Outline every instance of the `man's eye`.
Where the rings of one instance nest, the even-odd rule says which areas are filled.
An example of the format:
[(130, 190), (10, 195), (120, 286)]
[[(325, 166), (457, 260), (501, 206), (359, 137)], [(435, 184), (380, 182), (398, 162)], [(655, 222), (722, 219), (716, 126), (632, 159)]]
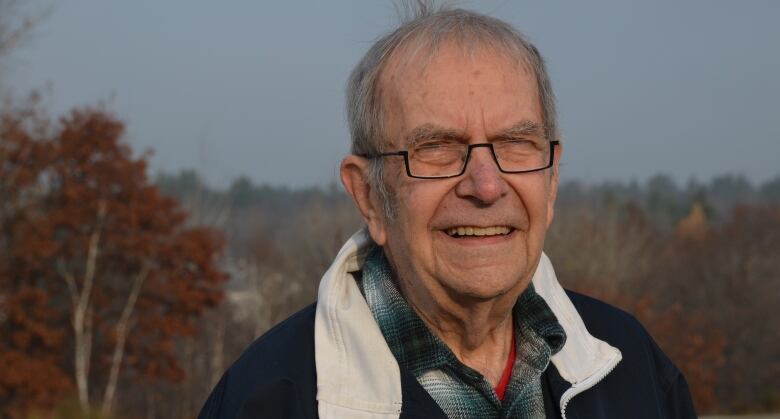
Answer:
[(459, 147), (459, 144), (451, 141), (428, 141), (414, 145), (414, 150), (418, 152), (422, 152), (453, 149)]
[(426, 141), (426, 142), (415, 145), (413, 151), (416, 154), (423, 154), (427, 155), (435, 153), (437, 154), (441, 153), (445, 153), (460, 152), (458, 151), (464, 147), (459, 143), (451, 141)]
[(508, 144), (519, 145), (529, 145), (534, 143), (533, 141), (525, 138), (514, 138), (512, 139), (508, 139), (501, 142), (503, 142)]
[(540, 148), (539, 142), (535, 141), (531, 139), (523, 138), (514, 138), (500, 141), (494, 144), (494, 146), (513, 149), (528, 149), (528, 150)]

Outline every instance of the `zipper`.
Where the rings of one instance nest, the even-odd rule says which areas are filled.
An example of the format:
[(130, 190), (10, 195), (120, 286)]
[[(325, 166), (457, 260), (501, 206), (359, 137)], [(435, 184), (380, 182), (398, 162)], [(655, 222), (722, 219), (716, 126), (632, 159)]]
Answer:
[(601, 370), (582, 381), (574, 384), (562, 394), (560, 402), (561, 412), (562, 419), (566, 419), (566, 409), (569, 402), (572, 398), (597, 384), (607, 376), (618, 364), (622, 360), (622, 355), (618, 353), (618, 355), (612, 360)]

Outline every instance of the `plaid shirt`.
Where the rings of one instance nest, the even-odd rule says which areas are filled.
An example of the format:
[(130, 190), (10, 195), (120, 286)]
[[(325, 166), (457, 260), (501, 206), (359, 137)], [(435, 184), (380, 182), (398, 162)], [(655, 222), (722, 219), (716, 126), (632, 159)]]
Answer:
[(362, 272), (355, 272), (355, 278), (389, 347), (401, 367), (411, 372), (449, 418), (544, 418), (544, 404), (541, 383), (541, 375), (547, 367), (551, 356), (562, 348), (566, 339), (565, 333), (547, 304), (535, 291), (531, 283), (513, 308), (513, 323), (515, 328), (516, 356), (511, 377), (502, 402), (490, 383), (478, 372), (459, 361), (446, 344), (433, 334), (404, 299), (395, 282), (394, 275), (381, 247), (376, 246), (368, 254)]

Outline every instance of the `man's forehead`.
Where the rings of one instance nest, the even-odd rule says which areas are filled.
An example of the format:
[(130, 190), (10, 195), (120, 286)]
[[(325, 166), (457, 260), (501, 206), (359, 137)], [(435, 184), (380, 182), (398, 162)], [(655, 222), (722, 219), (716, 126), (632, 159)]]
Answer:
[(527, 58), (527, 54), (512, 50), (506, 46), (498, 46), (486, 41), (475, 41), (467, 42), (454, 39), (448, 39), (436, 42), (418, 36), (408, 40), (403, 44), (398, 46), (388, 58), (380, 75), (379, 82), (384, 90), (411, 78), (418, 78), (424, 75), (431, 64), (444, 55), (456, 58), (456, 62), (464, 63), (488, 59), (493, 62), (502, 61), (507, 71), (525, 76), (533, 76), (533, 72)]
[[(412, 44), (404, 47), (390, 57), (380, 76), (379, 99), (383, 108), (383, 121), (386, 136), (384, 140), (394, 144), (400, 137), (417, 136), (418, 127), (420, 136), (426, 136), (430, 130), (423, 126), (399, 126), (398, 123), (412, 116), (409, 111), (441, 106), (446, 108), (448, 112), (457, 111), (458, 101), (453, 102), (450, 93), (464, 80), (480, 72), (485, 83), (506, 87), (516, 82), (507, 83), (508, 79), (515, 79), (519, 85), (532, 86), (535, 101), (539, 99), (536, 79), (527, 61), (489, 44), (468, 46), (455, 42), (439, 43), (434, 50), (430, 45), (421, 46)], [(522, 124), (520, 119), (505, 120), (495, 129), (511, 129), (510, 124)], [(436, 129), (440, 134), (448, 130), (458, 130), (464, 127), (457, 124), (449, 127), (441, 126)], [(492, 117), (499, 117), (505, 113), (512, 113), (512, 108), (503, 107)], [(527, 98), (528, 91), (517, 90), (516, 94)], [(414, 142), (414, 138), (401, 138), (407, 144)], [(475, 92), (488, 85), (482, 84), (474, 88)], [(410, 103), (418, 103), (417, 107), (407, 108)], [(541, 125), (542, 120), (533, 122), (537, 127)], [(515, 95), (514, 91), (510, 91), (510, 95)], [(450, 137), (456, 137), (454, 131)], [(444, 122), (440, 120), (427, 122)], [(408, 132), (414, 128), (415, 132)]]

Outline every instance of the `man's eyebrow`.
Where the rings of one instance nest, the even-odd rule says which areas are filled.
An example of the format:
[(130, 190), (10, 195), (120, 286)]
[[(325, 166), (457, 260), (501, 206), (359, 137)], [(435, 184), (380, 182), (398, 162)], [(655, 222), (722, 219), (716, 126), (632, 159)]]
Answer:
[[(410, 146), (426, 140), (435, 139), (453, 139), (464, 142), (468, 142), (468, 137), (461, 131), (434, 124), (427, 123), (416, 127), (405, 136), (406, 146)], [(491, 138), (515, 138), (525, 136), (544, 136), (544, 130), (542, 126), (535, 122), (527, 120), (523, 120), (508, 128), (500, 131)]]
[(527, 120), (523, 120), (506, 129), (500, 131), (492, 138), (515, 138), (525, 136), (539, 136), (544, 137), (545, 131), (541, 125), (535, 122)]
[(440, 139), (444, 138), (468, 141), (464, 134), (460, 131), (443, 127), (435, 124), (423, 124), (415, 128), (406, 135), (406, 145), (411, 146), (422, 141), (433, 139)]

